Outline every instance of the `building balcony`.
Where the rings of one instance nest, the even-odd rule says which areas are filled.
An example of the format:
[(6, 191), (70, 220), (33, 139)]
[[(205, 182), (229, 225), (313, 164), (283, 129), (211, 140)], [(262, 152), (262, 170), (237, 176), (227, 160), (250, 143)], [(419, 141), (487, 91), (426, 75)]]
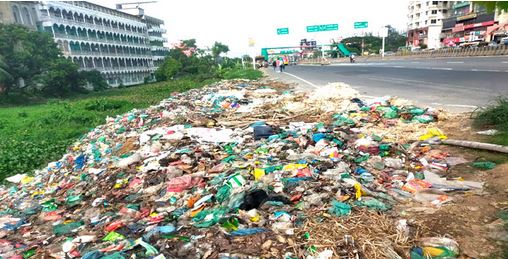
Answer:
[(60, 33), (54, 33), (55, 39), (69, 39), (86, 42), (105, 43), (107, 43), (115, 45), (120, 45), (133, 46), (149, 48), (149, 44), (141, 43), (130, 42), (114, 40), (103, 38), (93, 38), (83, 36), (66, 34)]
[(126, 58), (148, 58), (152, 57), (151, 53), (149, 54), (142, 54), (122, 53), (111, 53), (95, 51), (88, 51), (72, 50), (68, 52), (63, 53), (69, 56), (87, 56), (104, 57), (108, 57), (113, 58), (117, 57)]
[(152, 36), (150, 36), (148, 37), (150, 41), (166, 42), (167, 42), (167, 39), (162, 37)]
[(54, 17), (49, 17), (46, 15), (41, 16), (41, 21), (43, 22), (43, 26), (51, 26), (55, 23), (65, 25), (73, 25), (82, 28), (100, 30), (106, 32), (114, 32), (127, 35), (133, 35), (141, 37), (146, 37), (148, 33), (142, 33), (135, 31), (128, 30), (124, 30), (119, 28), (115, 28), (97, 24), (87, 22), (83, 21), (71, 20), (62, 18)]
[(162, 60), (166, 58), (166, 56), (160, 55), (153, 55), (152, 58), (154, 60)]
[(127, 66), (123, 67), (84, 67), (80, 68), (80, 70), (91, 71), (96, 70), (103, 73), (108, 72), (133, 72), (131, 73), (138, 72), (149, 72), (153, 70), (153, 66), (132, 66), (128, 67)]
[(151, 51), (169, 51), (169, 48), (168, 47), (160, 46), (152, 46), (150, 47)]
[(161, 33), (163, 34), (167, 32), (166, 29), (158, 27), (154, 27), (149, 29), (148, 28), (148, 32), (156, 32)]

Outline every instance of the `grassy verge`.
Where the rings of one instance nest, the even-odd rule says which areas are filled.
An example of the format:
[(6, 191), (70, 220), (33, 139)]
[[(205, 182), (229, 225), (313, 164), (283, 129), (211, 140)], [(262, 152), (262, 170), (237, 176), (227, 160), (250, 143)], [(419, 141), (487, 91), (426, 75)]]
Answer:
[[(111, 89), (61, 100), (47, 100), (43, 103), (35, 105), (0, 108), (0, 181), (8, 176), (19, 173), (30, 173), (35, 169), (43, 167), (49, 162), (59, 159), (65, 152), (67, 146), (82, 135), (98, 125), (103, 124), (106, 117), (124, 113), (134, 108), (144, 108), (158, 103), (163, 99), (169, 97), (171, 93), (176, 91), (181, 92), (194, 88), (198, 88), (217, 80), (198, 81), (190, 79), (181, 79), (174, 81), (149, 84), (127, 88), (117, 89)], [(243, 74), (253, 80), (260, 77), (251, 77), (259, 71), (247, 71), (243, 72), (231, 71), (227, 78), (244, 78)]]
[(480, 110), (475, 113), (474, 122), (474, 126), (480, 129), (496, 129), (500, 131), (500, 133), (489, 138), (492, 143), (504, 145), (508, 145), (508, 97), (499, 97), (495, 103)]

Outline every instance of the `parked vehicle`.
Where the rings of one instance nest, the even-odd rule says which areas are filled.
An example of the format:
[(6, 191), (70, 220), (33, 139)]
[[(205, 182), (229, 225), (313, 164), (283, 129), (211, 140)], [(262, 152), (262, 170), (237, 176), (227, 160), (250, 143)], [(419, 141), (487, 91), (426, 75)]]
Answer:
[(501, 45), (503, 45), (503, 44), (507, 46), (508, 46), (508, 37), (504, 37), (506, 38), (502, 38), (500, 42)]

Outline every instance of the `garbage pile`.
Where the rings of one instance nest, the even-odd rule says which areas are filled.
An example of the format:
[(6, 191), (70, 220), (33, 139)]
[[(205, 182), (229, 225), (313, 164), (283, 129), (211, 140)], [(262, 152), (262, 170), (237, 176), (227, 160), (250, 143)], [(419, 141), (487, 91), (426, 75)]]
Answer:
[[(482, 189), (481, 183), (445, 179), (441, 174), (460, 160), (433, 149), (434, 144), (446, 136), (431, 124), (439, 119), (439, 111), (411, 106), (393, 105), (397, 101), (389, 97), (365, 100), (344, 85), (332, 85), (329, 94), (296, 93), (288, 87), (275, 82), (243, 81), (224, 81), (207, 87), (173, 95), (155, 106), (107, 119), (105, 124), (97, 127), (75, 142), (64, 157), (32, 175), (16, 175), (7, 179), (12, 184), (1, 189), (0, 214), (0, 257), (5, 258), (199, 258), (325, 258), (338, 257), (341, 251), (320, 248), (319, 243), (309, 244), (314, 237), (301, 232), (323, 217), (340, 219), (357, 218), (361, 225), (362, 215), (387, 213), (398, 203), (414, 201), (440, 206), (453, 200), (449, 192), (459, 190)], [(399, 256), (427, 257), (438, 254), (445, 247), (432, 240), (404, 251)], [(370, 258), (351, 236), (344, 236), (344, 244), (354, 248), (356, 255)], [(446, 251), (454, 256), (458, 254), (458, 246)], [(410, 244), (409, 231), (405, 231), (405, 245)], [(411, 129), (400, 133), (393, 129)], [(404, 140), (414, 135), (412, 143)]]

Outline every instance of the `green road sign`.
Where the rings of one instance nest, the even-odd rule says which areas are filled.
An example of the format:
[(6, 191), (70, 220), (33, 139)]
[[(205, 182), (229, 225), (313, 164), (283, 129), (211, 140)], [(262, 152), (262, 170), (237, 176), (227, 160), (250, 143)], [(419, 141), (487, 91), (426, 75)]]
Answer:
[(354, 29), (356, 29), (367, 28), (368, 26), (368, 22), (354, 22)]
[(278, 35), (282, 35), (289, 34), (289, 29), (287, 28), (277, 28), (277, 33)]
[(338, 24), (328, 24), (324, 25), (317, 25), (307, 26), (307, 32), (314, 32), (329, 31), (338, 30)]

